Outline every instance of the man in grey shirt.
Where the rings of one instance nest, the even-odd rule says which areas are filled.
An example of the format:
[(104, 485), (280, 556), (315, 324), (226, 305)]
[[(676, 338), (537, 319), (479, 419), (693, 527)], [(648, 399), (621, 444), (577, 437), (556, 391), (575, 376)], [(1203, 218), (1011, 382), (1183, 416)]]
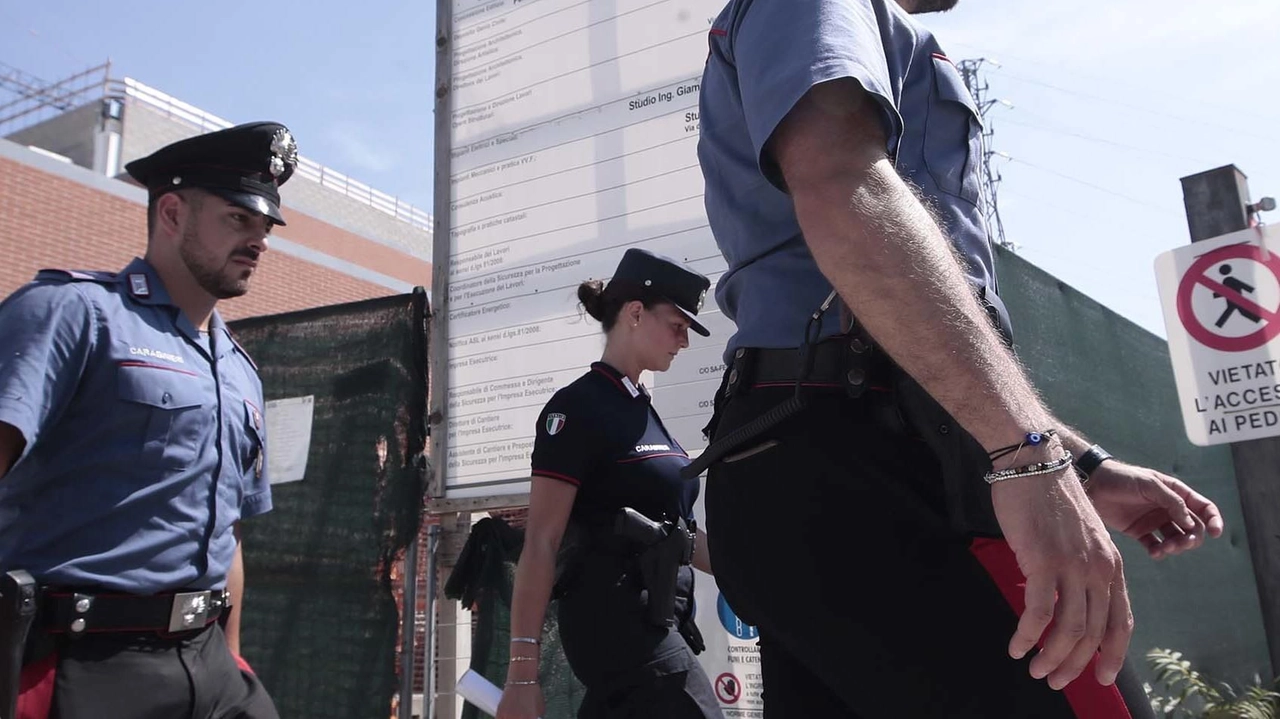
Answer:
[[(1059, 421), (1039, 399), (1013, 356), (980, 200), (981, 121), (959, 74), (935, 39), (911, 14), (949, 9), (956, 0), (732, 0), (713, 24), (701, 93), (699, 152), (712, 231), (730, 267), (717, 286), (717, 302), (738, 327), (725, 352), (727, 369), (710, 430), (713, 442), (694, 469), (710, 466), (706, 504), (717, 582), (738, 615), (759, 627), (766, 713), (770, 717), (1150, 717), (1142, 691), (1122, 669), (1133, 625), (1120, 557), (1106, 526), (1136, 538), (1155, 559), (1194, 548), (1224, 529), (1217, 507), (1175, 478), (1120, 462)], [(791, 522), (778, 522), (782, 499)]]

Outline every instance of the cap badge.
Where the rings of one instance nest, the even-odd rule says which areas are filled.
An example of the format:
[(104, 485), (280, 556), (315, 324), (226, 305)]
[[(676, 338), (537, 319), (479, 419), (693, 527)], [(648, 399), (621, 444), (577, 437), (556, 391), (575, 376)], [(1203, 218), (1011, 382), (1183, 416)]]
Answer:
[(269, 161), (268, 169), (273, 178), (283, 174), (287, 167), (297, 163), (297, 144), (288, 130), (281, 128), (274, 134), (270, 147), (272, 155)]
[(559, 433), (563, 428), (566, 422), (566, 415), (559, 413), (552, 413), (547, 415), (545, 424), (547, 433), (553, 436)]
[(706, 293), (705, 289), (700, 292), (696, 305), (695, 313), (701, 310), (703, 306), (705, 299)]
[(149, 286), (146, 274), (136, 273), (128, 276), (130, 284), (130, 291), (135, 296), (144, 298), (149, 297)]

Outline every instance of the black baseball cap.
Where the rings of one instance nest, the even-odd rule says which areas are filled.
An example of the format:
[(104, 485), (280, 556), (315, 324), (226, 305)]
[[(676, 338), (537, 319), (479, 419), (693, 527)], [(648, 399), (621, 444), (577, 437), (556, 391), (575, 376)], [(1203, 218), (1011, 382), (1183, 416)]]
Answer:
[(704, 337), (710, 336), (709, 331), (695, 319), (702, 306), (711, 281), (707, 277), (688, 268), (670, 258), (637, 248), (632, 248), (625, 252), (611, 280), (636, 284), (676, 306), (688, 319), (693, 330)]
[(129, 175), (147, 188), (152, 198), (168, 192), (188, 188), (197, 188), (213, 193), (234, 204), (266, 216), (279, 225), (285, 224), (280, 211), (279, 187), (293, 174), (298, 162), (297, 145), (288, 129), (277, 122), (254, 122), (188, 138), (168, 145), (147, 156), (128, 163), (125, 168)]

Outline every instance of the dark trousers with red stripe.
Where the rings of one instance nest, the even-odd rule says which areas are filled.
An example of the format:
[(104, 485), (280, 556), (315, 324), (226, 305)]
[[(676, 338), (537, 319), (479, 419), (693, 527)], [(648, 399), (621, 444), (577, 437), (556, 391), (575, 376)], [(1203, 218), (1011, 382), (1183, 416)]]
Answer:
[[(1154, 719), (1140, 685), (1127, 669), (1115, 688), (1097, 685), (1090, 669), (1060, 693), (1028, 675), (1029, 658), (1013, 661), (1006, 650), (1019, 616), (1009, 600), (1019, 598), (1021, 577), (1009, 549), (1002, 541), (976, 539), (956, 530), (948, 520), (939, 462), (923, 442), (909, 430), (892, 393), (871, 391), (854, 400), (838, 391), (818, 391), (804, 411), (710, 467), (705, 500), (710, 551), (718, 585), (737, 615), (759, 628), (765, 719), (803, 717), (882, 719), (892, 717), (973, 719)], [(715, 436), (723, 436), (787, 398), (791, 388), (760, 388), (732, 397), (719, 408)]]
[(118, 633), (88, 634), (75, 640), (59, 635), (52, 652), (24, 668), (23, 692), (19, 705), (19, 719), (108, 719), (280, 719), (275, 706), (259, 679), (239, 664), (228, 648), (221, 624), (216, 622), (202, 630), (164, 637), (153, 633)]

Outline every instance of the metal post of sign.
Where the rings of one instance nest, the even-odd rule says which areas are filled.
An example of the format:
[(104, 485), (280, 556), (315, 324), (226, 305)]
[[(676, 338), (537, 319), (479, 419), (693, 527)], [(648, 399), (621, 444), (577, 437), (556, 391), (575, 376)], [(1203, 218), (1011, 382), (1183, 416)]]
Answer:
[(438, 592), (438, 552), (441, 529), (440, 524), (433, 524), (428, 528), (427, 587), (425, 615), (424, 658), (422, 665), (424, 669), (424, 708), (423, 719), (434, 719), (436, 704), (434, 700), (436, 683), (435, 678), (435, 629), (436, 625), (435, 612), (436, 596)]
[[(1280, 502), (1280, 436), (1232, 443), (1231, 449), (1249, 547), (1255, 574), (1272, 668), (1280, 672), (1280, 512), (1275, 511)], [(1186, 212), (1192, 241), (1196, 242), (1247, 229), (1253, 212), (1245, 175), (1233, 165), (1229, 165), (1181, 178)]]
[(399, 702), (398, 706), (397, 719), (412, 719), (414, 666), (414, 639), (416, 632), (416, 608), (417, 600), (419, 539), (415, 536), (406, 550), (402, 578), (402, 607)]
[(459, 673), (458, 660), (464, 658), (459, 648), (459, 634), (462, 626), (469, 633), (469, 624), (459, 624), (460, 603), (452, 600), (439, 601), (440, 592), (438, 575), (449, 573), (456, 564), (459, 553), (468, 535), (471, 524), (470, 514), (440, 515), (438, 529), (432, 544), (431, 566), (432, 588), (429, 599), (433, 621), (433, 638), (429, 645), (429, 660), (427, 666), (431, 679), (428, 698), (431, 708), (427, 717), (449, 719), (457, 715), (460, 708), (456, 688)]
[(432, 279), (432, 319), (430, 327), (430, 404), (428, 420), (431, 434), (431, 454), (433, 470), (429, 479), (428, 496), (434, 498), (443, 497), (448, 460), (447, 453), (449, 358), (448, 330), (450, 257), (452, 249), (451, 232), (451, 212), (452, 184), (451, 180), (452, 46), (453, 0), (437, 0), (434, 150), (434, 201), (432, 225), (433, 256)]

